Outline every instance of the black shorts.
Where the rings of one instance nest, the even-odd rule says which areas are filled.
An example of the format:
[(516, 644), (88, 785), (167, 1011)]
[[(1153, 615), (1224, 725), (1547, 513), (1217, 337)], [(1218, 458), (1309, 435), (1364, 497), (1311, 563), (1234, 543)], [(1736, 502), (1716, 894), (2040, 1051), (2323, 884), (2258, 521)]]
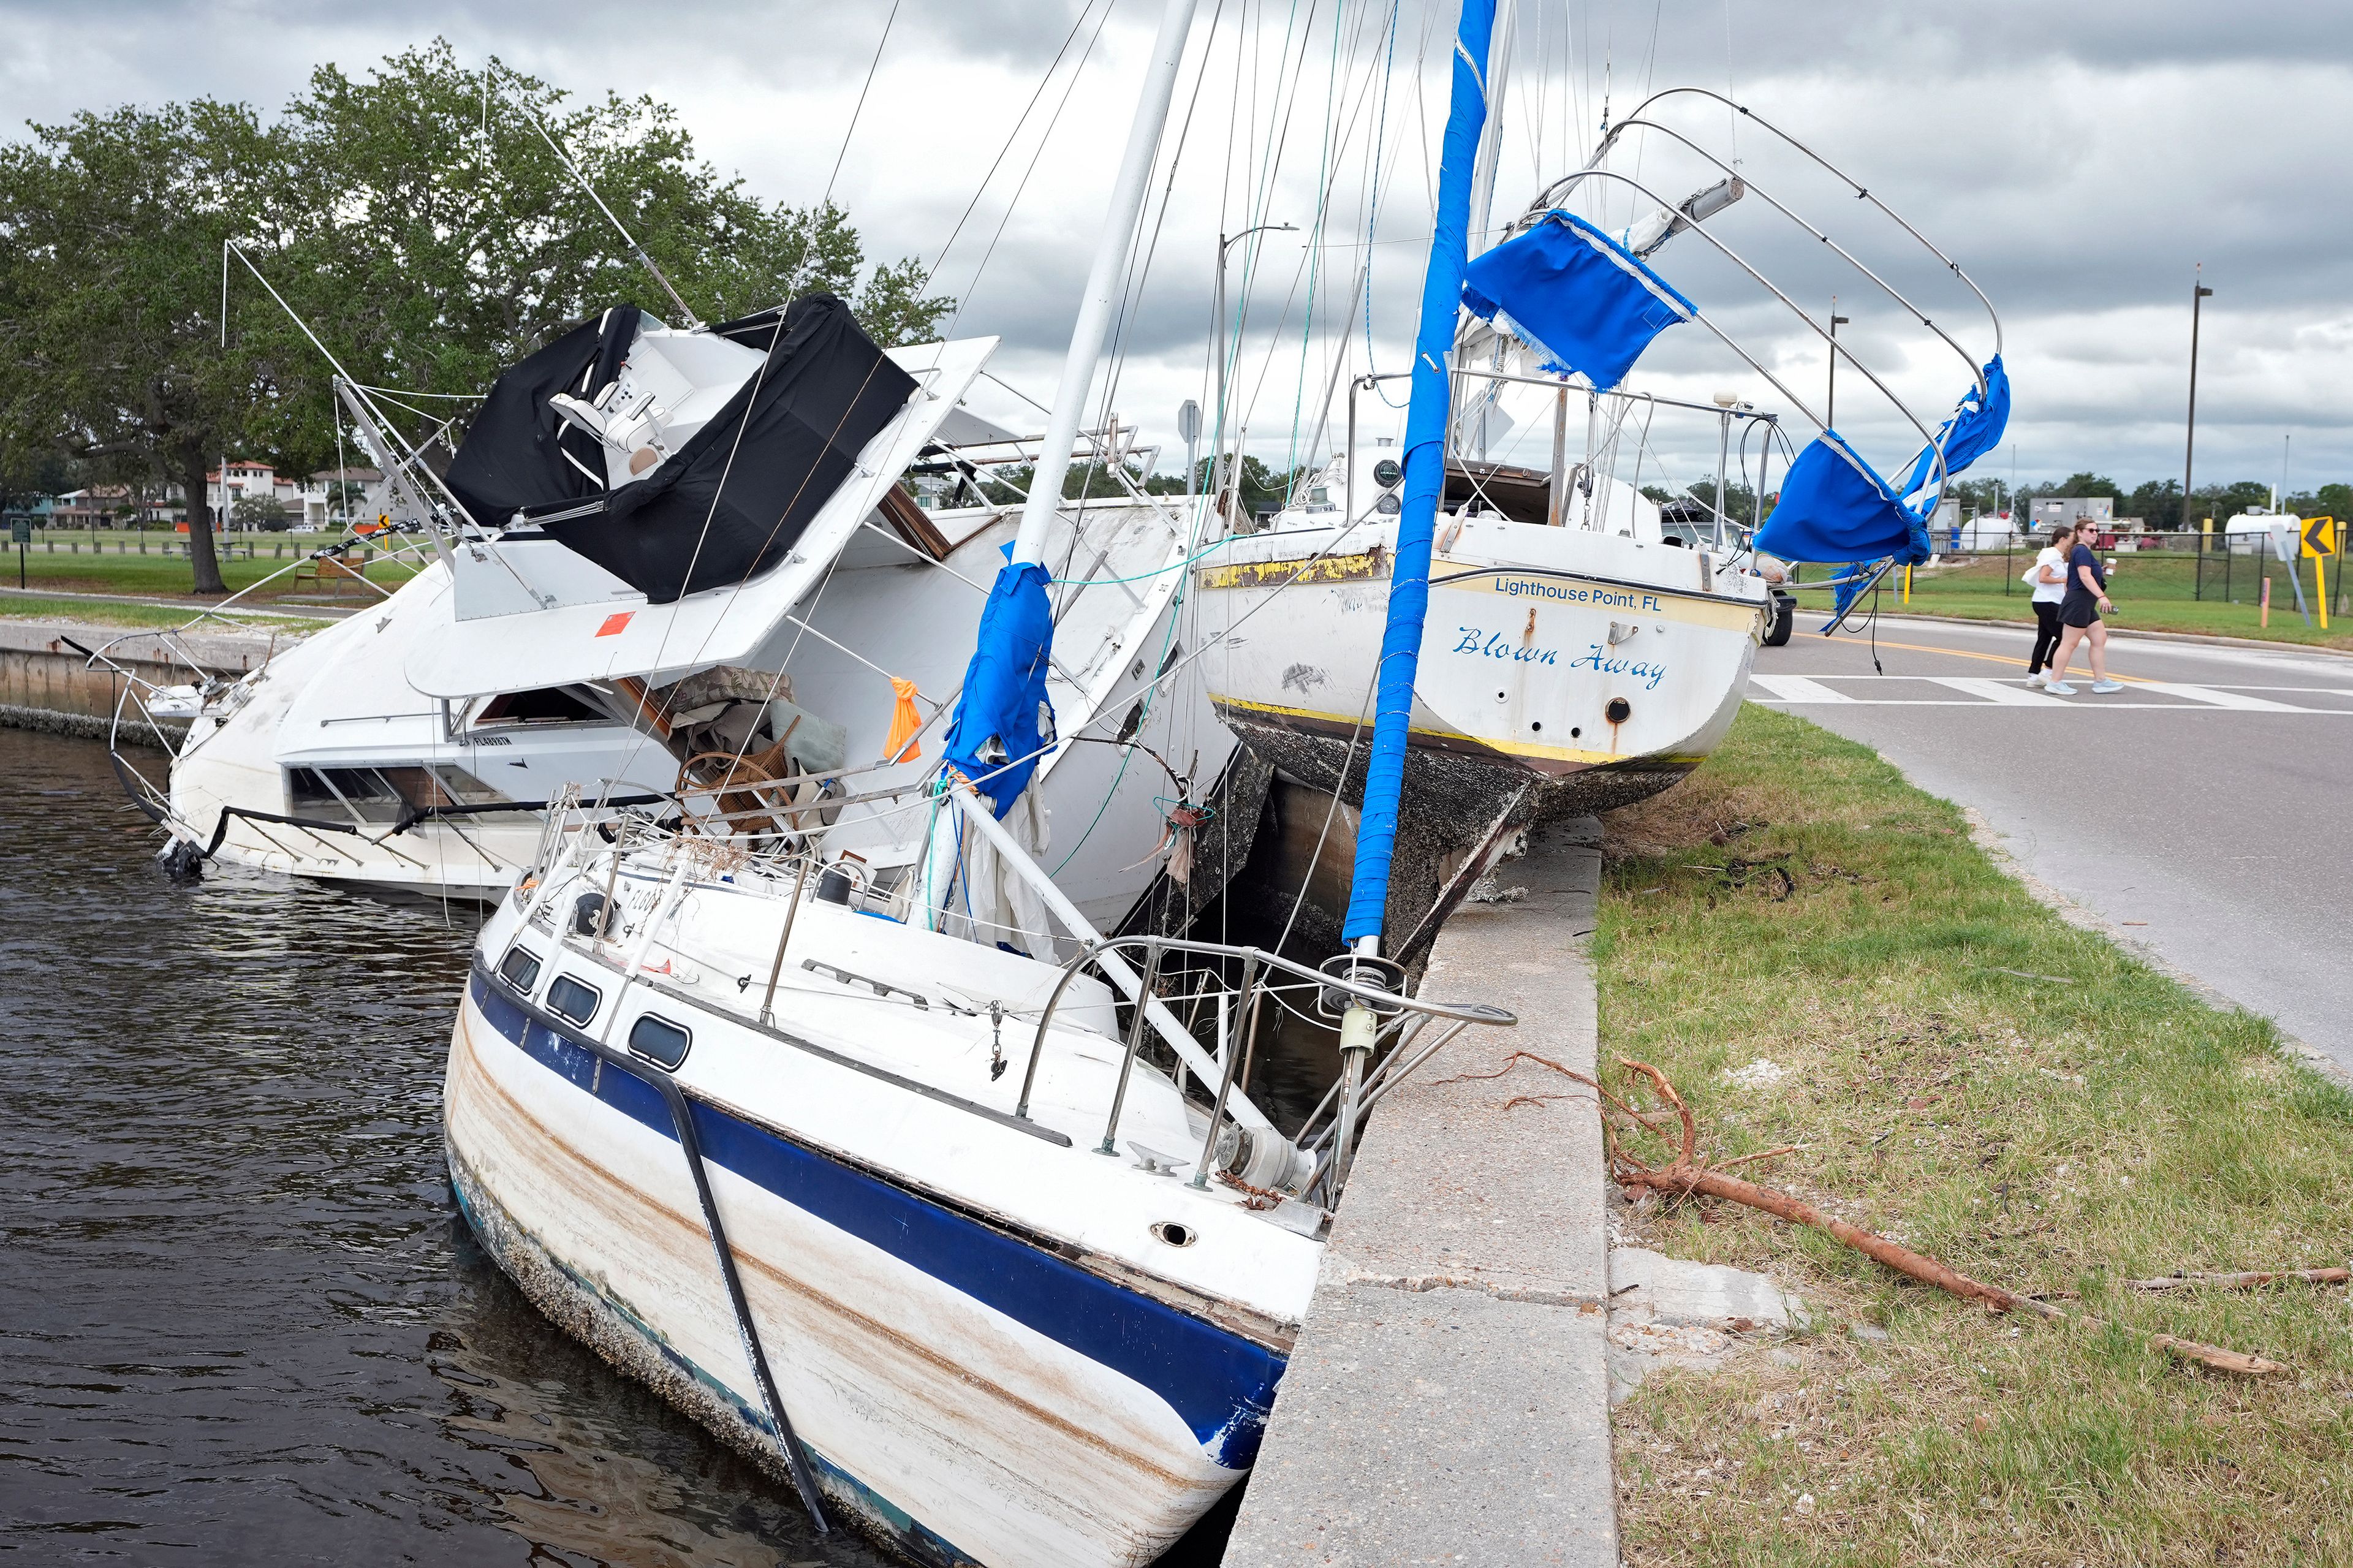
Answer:
[(2071, 595), (2061, 604), (2060, 619), (2063, 626), (2079, 628), (2086, 628), (2099, 622), (2098, 600), (2086, 596)]

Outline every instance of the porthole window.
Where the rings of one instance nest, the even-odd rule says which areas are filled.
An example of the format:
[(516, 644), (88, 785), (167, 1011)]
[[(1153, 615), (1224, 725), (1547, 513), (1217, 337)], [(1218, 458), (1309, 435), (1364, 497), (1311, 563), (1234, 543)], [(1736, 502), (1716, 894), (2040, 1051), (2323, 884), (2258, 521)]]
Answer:
[(567, 975), (559, 975), (551, 982), (546, 1005), (550, 1011), (575, 1024), (586, 1025), (593, 1019), (600, 1001), (598, 991)]
[(691, 1044), (691, 1035), (688, 1029), (649, 1015), (641, 1017), (632, 1026), (628, 1038), (629, 1048), (635, 1053), (666, 1068), (675, 1070), (682, 1062)]
[(499, 967), (500, 977), (519, 994), (529, 995), (542, 969), (542, 960), (519, 945), (509, 951)]

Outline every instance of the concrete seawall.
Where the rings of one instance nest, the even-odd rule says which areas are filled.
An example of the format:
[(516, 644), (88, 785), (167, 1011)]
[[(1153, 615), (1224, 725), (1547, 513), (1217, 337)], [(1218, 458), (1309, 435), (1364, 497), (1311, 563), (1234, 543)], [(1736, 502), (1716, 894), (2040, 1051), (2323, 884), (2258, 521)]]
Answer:
[[(123, 675), (102, 666), (93, 668), (86, 651), (108, 647), (109, 658), (142, 679), (164, 687), (192, 682), (191, 658), (216, 674), (240, 675), (266, 661), (273, 648), (270, 637), (235, 633), (165, 634), (58, 621), (0, 621), (0, 725), (102, 740), (110, 733), (124, 684)], [(125, 742), (157, 747), (162, 742), (152, 726), (141, 722), (123, 725)], [(176, 737), (185, 725), (163, 726)]]
[[(1499, 868), (1506, 901), (1468, 905), (1450, 921), (1434, 948), (1424, 994), (1497, 1003), (1519, 1016), (1516, 1029), (1471, 1029), (1380, 1104), (1365, 1134), (1314, 1296), (1224, 1559), (1225, 1568), (1293, 1568), (1423, 1563), (1614, 1568), (1618, 1559), (1609, 1413), (1607, 1226), (1601, 1126), (1592, 1091), (1512, 1054), (1525, 1051), (1591, 1075), (1597, 1042), (1595, 990), (1581, 941), (1591, 930), (1599, 875), (1600, 826), (1589, 818), (1537, 829), (1527, 855)], [(1515, 1096), (1565, 1097), (1504, 1110)]]

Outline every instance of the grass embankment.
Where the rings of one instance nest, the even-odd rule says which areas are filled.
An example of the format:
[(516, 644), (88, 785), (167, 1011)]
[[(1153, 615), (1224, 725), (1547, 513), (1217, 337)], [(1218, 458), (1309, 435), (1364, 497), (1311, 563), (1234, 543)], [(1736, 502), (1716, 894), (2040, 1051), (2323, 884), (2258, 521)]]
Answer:
[(2353, 1243), (2353, 1097), (2289, 1060), (2265, 1021), (2209, 1007), (2171, 980), (2042, 908), (1970, 840), (1959, 810), (1913, 788), (1873, 753), (1792, 716), (1750, 707), (1708, 764), (1675, 791), (1609, 817), (1610, 849), (1596, 938), (1603, 1062), (1628, 1056), (1662, 1068), (1696, 1110), (1704, 1151), (1721, 1159), (1798, 1142), (1802, 1151), (1741, 1170), (1985, 1280), (2026, 1292), (2080, 1291), (2082, 1308), (2112, 1322), (2257, 1352), (2295, 1368), (2287, 1379), (2240, 1380), (2173, 1363), (2137, 1336), (2000, 1318), (1892, 1274), (1820, 1234), (1731, 1205), (1704, 1203), (1649, 1213), (1632, 1229), (1662, 1251), (1770, 1272), (1815, 1307), (1816, 1329), (1780, 1345), (1743, 1347), (1722, 1370), (1656, 1372), (1616, 1416), (1622, 1531), (1631, 1564), (2353, 1563), (2353, 1342), (2346, 1288), (2294, 1283), (2253, 1290), (2128, 1291), (2118, 1281), (2177, 1272), (2343, 1265)]
[[(2329, 562), (2330, 628), (2325, 632), (2299, 616), (2284, 563), (2249, 556), (2210, 555), (2204, 563), (2201, 597), (2199, 563), (2194, 556), (2153, 553), (2105, 554), (2116, 614), (2108, 619), (2111, 629), (2168, 631), (2353, 649), (2353, 619), (2338, 612), (2353, 605), (2338, 578), (2338, 562)], [(1891, 574), (1879, 597), (1882, 609), (2030, 623), (2034, 619), (2027, 585), (2018, 580), (2033, 557), (2022, 550), (2009, 557), (1992, 554), (1915, 570), (1909, 605), (1901, 602), (1901, 570)], [(2266, 628), (2259, 607), (2260, 582), (2267, 576), (2272, 585), (2272, 609)], [(1801, 615), (1830, 605), (1828, 592), (1800, 595)], [(2315, 595), (2311, 563), (2299, 563), (2301, 583), (2308, 599)]]

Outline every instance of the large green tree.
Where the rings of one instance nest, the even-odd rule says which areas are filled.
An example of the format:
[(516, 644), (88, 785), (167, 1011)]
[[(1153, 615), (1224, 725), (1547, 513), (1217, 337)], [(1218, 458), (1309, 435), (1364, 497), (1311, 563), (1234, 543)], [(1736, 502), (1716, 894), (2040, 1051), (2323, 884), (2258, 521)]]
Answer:
[(12, 446), (46, 446), (117, 470), (135, 463), (186, 487), (195, 591), (223, 592), (211, 539), (206, 470), (238, 437), (247, 411), (274, 398), (273, 369), (239, 347), (223, 348), (218, 301), (224, 241), (260, 232), (267, 193), (283, 184), (283, 140), (242, 107), (201, 100), (156, 111), (84, 112), (64, 126), (38, 127), (35, 142), (0, 146), (0, 359), (11, 371), (0, 383), (0, 427)]
[(700, 159), (673, 110), (646, 96), (569, 105), (562, 91), (492, 60), (479, 71), (461, 67), (445, 41), (389, 58), (361, 79), (323, 65), (282, 117), (297, 185), (286, 194), (286, 278), (276, 280), (361, 377), (418, 391), (468, 394), (579, 319), (619, 302), (635, 302), (677, 325), (678, 310), (617, 230), (616, 217), (702, 321), (728, 320), (818, 289), (851, 298), (867, 330), (886, 345), (918, 341), (934, 329), (949, 300), (922, 298), (920, 267), (912, 260), (867, 271), (859, 237), (838, 206), (806, 211), (765, 203)]
[(722, 321), (818, 289), (850, 298), (869, 332), (893, 345), (930, 335), (951, 301), (924, 296), (919, 263), (870, 267), (844, 212), (768, 205), (700, 159), (672, 109), (644, 97), (573, 103), (558, 89), (493, 62), (470, 71), (440, 40), (389, 58), (360, 78), (325, 65), (275, 121), (213, 100), (80, 115), (0, 150), (0, 357), (22, 370), (0, 388), (0, 438), (181, 483), (188, 491), (195, 590), (220, 593), (204, 475), (226, 451), (267, 458), (294, 473), (322, 467), (336, 454), (339, 422), (327, 361), (257, 273), (359, 381), (415, 395), (413, 437), (445, 417), (462, 425), (471, 395), (574, 321), (618, 302), (638, 303), (666, 320), (680, 313), (596, 204), (607, 205), (702, 320)]

